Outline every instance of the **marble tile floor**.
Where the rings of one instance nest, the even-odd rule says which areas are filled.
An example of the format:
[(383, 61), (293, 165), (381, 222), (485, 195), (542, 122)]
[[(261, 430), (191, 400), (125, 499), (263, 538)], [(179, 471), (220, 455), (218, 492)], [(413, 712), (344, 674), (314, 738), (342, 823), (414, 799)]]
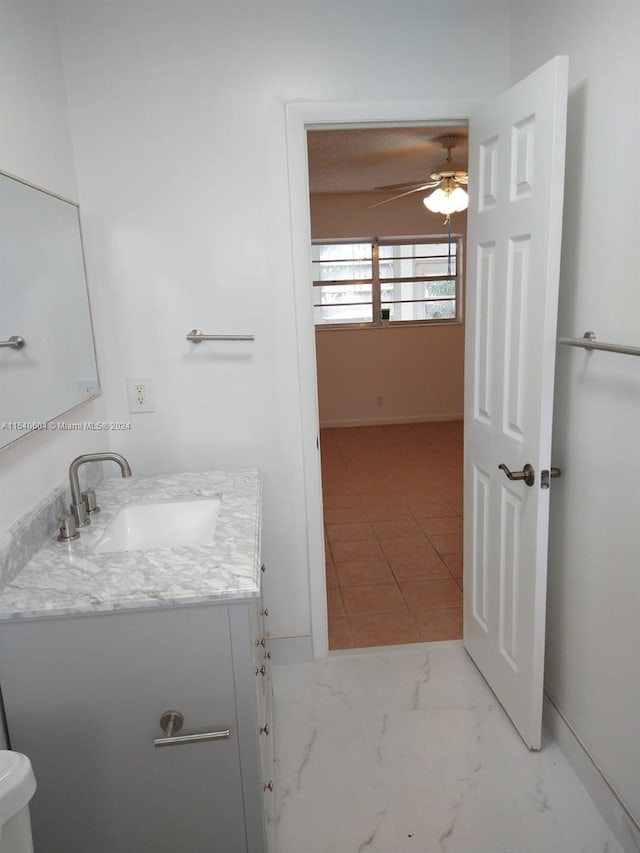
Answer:
[(325, 661), (274, 667), (275, 777), (277, 853), (622, 853), (616, 841), (555, 743), (547, 735), (541, 752), (528, 751), (460, 643), (437, 643), (378, 650), (331, 653)]

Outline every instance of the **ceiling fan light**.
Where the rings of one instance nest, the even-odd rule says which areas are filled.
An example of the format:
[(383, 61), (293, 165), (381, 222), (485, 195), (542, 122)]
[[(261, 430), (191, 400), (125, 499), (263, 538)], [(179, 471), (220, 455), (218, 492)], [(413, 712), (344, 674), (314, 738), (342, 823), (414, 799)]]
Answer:
[(460, 212), (468, 208), (469, 198), (467, 193), (463, 188), (459, 186), (455, 188), (451, 194), (451, 202), (455, 205), (454, 210), (456, 212)]
[(442, 204), (446, 202), (446, 194), (440, 187), (428, 196), (423, 199), (424, 205), (432, 212), (437, 213), (444, 212)]
[(468, 206), (468, 195), (465, 190), (458, 186), (452, 189), (448, 185), (446, 189), (438, 188), (431, 194), (423, 199), (423, 203), (431, 212), (443, 214), (449, 216), (453, 213), (465, 210)]

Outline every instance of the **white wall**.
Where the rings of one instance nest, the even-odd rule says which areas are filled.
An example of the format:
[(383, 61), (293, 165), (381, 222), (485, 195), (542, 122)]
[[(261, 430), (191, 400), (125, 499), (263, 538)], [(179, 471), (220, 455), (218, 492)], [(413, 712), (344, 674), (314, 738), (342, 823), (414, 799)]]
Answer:
[(464, 329), (461, 324), (453, 325), (438, 325), (425, 329), (419, 326), (391, 326), (353, 330), (341, 329), (321, 329), (316, 332), (316, 346), (318, 369), (318, 400), (321, 426), (351, 426), (461, 419), (463, 414)]
[[(633, 357), (601, 353), (585, 355), (582, 351), (560, 347), (558, 353), (552, 463), (563, 468), (563, 478), (554, 484), (551, 509), (546, 680), (548, 692), (629, 808), (640, 818), (640, 740), (637, 733), (640, 716), (640, 522), (640, 366)], [(601, 4), (569, 0), (562, 3), (533, 1), (513, 3), (510, 79), (517, 80), (555, 54), (568, 54), (570, 66), (566, 185), (558, 334), (576, 337), (593, 328), (601, 340), (640, 345), (640, 289), (638, 285), (640, 217), (640, 92), (640, 7), (635, 0), (615, 0)]]
[[(0, 170), (72, 199), (78, 197), (55, 9), (47, 0), (0, 0)], [(96, 449), (94, 434), (81, 432), (53, 433), (31, 433), (0, 452), (0, 532), (5, 530), (65, 477), (70, 461), (80, 453)], [(98, 400), (81, 406), (82, 420), (103, 420), (103, 404)], [(20, 412), (7, 413), (0, 402), (0, 420), (20, 419)]]
[[(458, 324), (353, 329), (319, 328), (316, 333), (316, 352), (318, 376), (318, 401), (321, 426), (412, 422), (461, 418), (463, 411), (464, 325)], [(428, 212), (421, 201), (425, 194), (418, 193), (375, 208), (368, 207), (384, 197), (365, 193), (325, 193), (311, 195), (311, 231), (313, 239), (446, 234), (442, 215)], [(454, 215), (452, 223), (453, 232), (466, 237), (466, 213)]]
[[(274, 633), (279, 636), (310, 634), (299, 393), (288, 198), (285, 103), (301, 99), (309, 101), (481, 97), (505, 88), (507, 72), (508, 17), (506, 0), (439, 3), (356, 0), (350, 3), (289, 0), (218, 2), (60, 0), (60, 17), (81, 202), (85, 212), (89, 273), (95, 285), (99, 350), (110, 418), (126, 419), (125, 376), (152, 377), (157, 412), (138, 416), (132, 433), (112, 443), (141, 471), (257, 466), (265, 473), (264, 528), (265, 585)], [(255, 344), (187, 344), (183, 336), (195, 325), (208, 332), (254, 332)], [(451, 62), (451, 32), (459, 46), (457, 63)]]
[[(638, 115), (638, 6), (636, 2), (514, 2), (510, 19), (507, 0), (437, 3), (387, 0), (340, 2), (216, 2), (61, 0), (60, 18), (81, 204), (84, 214), (92, 298), (98, 312), (98, 352), (109, 418), (126, 419), (125, 375), (153, 378), (157, 413), (138, 416), (134, 431), (111, 445), (129, 454), (135, 471), (258, 465), (265, 473), (265, 556), (271, 568), (267, 580), (278, 635), (309, 632), (296, 355), (288, 212), (284, 102), (293, 101), (484, 97), (499, 91), (557, 53), (568, 52), (571, 64), (566, 205), (559, 331), (568, 335), (595, 328), (601, 338), (638, 343), (638, 222), (640, 129)], [(640, 550), (639, 379), (635, 359), (569, 350), (559, 352), (553, 461), (565, 470), (553, 493), (549, 580), (548, 690), (634, 813), (640, 814), (637, 723), (640, 718), (638, 554)], [(51, 4), (45, 0), (0, 0), (0, 168), (72, 198), (77, 196), (62, 73)], [(71, 457), (96, 446), (91, 433), (33, 434), (0, 453), (0, 529), (4, 529), (64, 476)], [(253, 331), (256, 344), (190, 347), (182, 338), (195, 324), (209, 331)], [(103, 416), (99, 400), (84, 407), (87, 418)], [(456, 62), (451, 55), (452, 32), (456, 40)]]

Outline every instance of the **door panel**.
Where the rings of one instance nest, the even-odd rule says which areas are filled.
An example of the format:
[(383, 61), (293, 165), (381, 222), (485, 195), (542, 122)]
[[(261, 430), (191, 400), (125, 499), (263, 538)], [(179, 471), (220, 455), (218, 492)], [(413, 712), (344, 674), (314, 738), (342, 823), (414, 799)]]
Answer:
[[(549, 491), (540, 489), (540, 472), (551, 465), (550, 455), (564, 162), (568, 62), (566, 57), (557, 57), (503, 95), (485, 104), (470, 121), (470, 204), (468, 218), (468, 275), (465, 386), (465, 542), (464, 565), (465, 609), (465, 645), (530, 748), (540, 747), (541, 728)], [(515, 472), (530, 462), (536, 473), (534, 485), (509, 480), (498, 467), (502, 462)]]

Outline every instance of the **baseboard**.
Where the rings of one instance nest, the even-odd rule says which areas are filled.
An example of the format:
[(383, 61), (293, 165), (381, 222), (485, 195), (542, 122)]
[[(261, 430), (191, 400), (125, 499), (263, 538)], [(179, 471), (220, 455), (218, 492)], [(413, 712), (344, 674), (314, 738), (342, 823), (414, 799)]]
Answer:
[(300, 636), (280, 638), (269, 638), (269, 649), (271, 653), (271, 661), (275, 665), (312, 662), (313, 658), (312, 638), (308, 635)]
[(547, 729), (559, 747), (621, 846), (626, 853), (636, 853), (640, 848), (640, 825), (591, 756), (559, 709), (555, 706), (551, 698), (545, 694), (543, 719)]
[(463, 421), (463, 413), (449, 413), (434, 415), (421, 415), (402, 417), (396, 417), (360, 419), (328, 420), (321, 420), (320, 425), (321, 428), (331, 428), (386, 425), (421, 423), (451, 421)]

